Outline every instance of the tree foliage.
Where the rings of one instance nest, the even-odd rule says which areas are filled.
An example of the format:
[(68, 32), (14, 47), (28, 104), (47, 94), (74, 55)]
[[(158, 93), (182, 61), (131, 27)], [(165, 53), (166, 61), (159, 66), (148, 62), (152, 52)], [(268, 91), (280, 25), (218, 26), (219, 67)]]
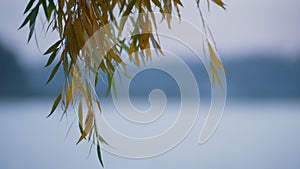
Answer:
[[(78, 97), (85, 98), (78, 105), (78, 116), (81, 135), (77, 143), (81, 142), (84, 138), (90, 141), (97, 145), (97, 153), (102, 166), (104, 165), (101, 158), (100, 143), (105, 142), (97, 130), (93, 110), (93, 101), (97, 104), (98, 109), (101, 111), (100, 103), (98, 98), (90, 96), (90, 90), (85, 75), (80, 74), (75, 64), (80, 60), (88, 60), (90, 56), (87, 51), (84, 51), (84, 46), (87, 40), (93, 36), (95, 32), (109, 23), (113, 23), (117, 28), (118, 33), (122, 31), (125, 22), (131, 22), (127, 20), (120, 23), (114, 23), (116, 17), (128, 16), (132, 13), (138, 13), (143, 14), (142, 20), (138, 21), (130, 20), (136, 25), (133, 31), (138, 33), (145, 29), (157, 29), (157, 18), (150, 14), (152, 12), (158, 12), (162, 15), (162, 20), (167, 22), (168, 26), (171, 27), (172, 14), (176, 14), (181, 18), (180, 11), (183, 6), (181, 0), (29, 0), (24, 12), (26, 16), (20, 27), (29, 26), (28, 42), (30, 41), (34, 32), (38, 16), (43, 14), (47, 24), (47, 31), (56, 31), (59, 35), (59, 39), (52, 45), (48, 48), (44, 54), (50, 56), (45, 66), (55, 65), (46, 83), (50, 82), (56, 74), (60, 66), (64, 71), (65, 77), (65, 81), (61, 92), (55, 100), (49, 116), (54, 112), (60, 103), (63, 105), (63, 116), (68, 109), (69, 105), (74, 103)], [(105, 73), (110, 84), (109, 91), (112, 85), (112, 78), (116, 65), (124, 64), (120, 56), (124, 52), (128, 55), (129, 59), (139, 65), (142, 59), (151, 60), (151, 53), (148, 52), (142, 53), (142, 57), (137, 54), (133, 55), (133, 52), (150, 48), (151, 44), (157, 51), (162, 53), (158, 37), (154, 37), (153, 33), (135, 34), (128, 40), (124, 39), (116, 39), (111, 30), (106, 32), (105, 36), (102, 40), (103, 44), (110, 43), (116, 44), (105, 55), (99, 62), (95, 62), (93, 67), (89, 68), (94, 72), (95, 84), (97, 85), (99, 70)], [(215, 76), (221, 86), (217, 71), (218, 70), (224, 71), (223, 66), (217, 57), (213, 46), (207, 41), (209, 52), (212, 59), (211, 66), (212, 84)], [(220, 0), (207, 0), (208, 5), (210, 1), (225, 9), (225, 4)], [(199, 5), (201, 0), (196, 0), (196, 4), (201, 14)]]

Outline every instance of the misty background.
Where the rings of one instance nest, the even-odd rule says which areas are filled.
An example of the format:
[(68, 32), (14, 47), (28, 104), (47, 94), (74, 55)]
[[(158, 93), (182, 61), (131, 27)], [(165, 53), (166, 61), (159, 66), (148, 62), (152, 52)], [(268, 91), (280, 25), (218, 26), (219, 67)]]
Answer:
[[(299, 98), (300, 96), (300, 23), (299, 18), (300, 12), (297, 8), (300, 4), (300, 2), (295, 0), (286, 1), (280, 0), (275, 0), (271, 2), (263, 1), (258, 1), (244, 2), (233, 0), (226, 1), (227, 7), (226, 12), (213, 4), (210, 5), (210, 11), (208, 11), (206, 2), (202, 2), (202, 8), (207, 21), (214, 35), (220, 56), (226, 68), (226, 72), (228, 87), (228, 98)], [(41, 97), (56, 96), (60, 89), (63, 81), (62, 71), (48, 86), (44, 85), (52, 69), (43, 67), (48, 57), (41, 54), (56, 40), (57, 36), (55, 32), (43, 33), (43, 22), (40, 17), (41, 22), (38, 26), (36, 37), (39, 43), (37, 45), (34, 38), (27, 44), (27, 37), (28, 31), (27, 27), (21, 30), (17, 29), (24, 18), (23, 13), (26, 4), (26, 0), (20, 1), (14, 1), (6, 1), (0, 8), (1, 13), (0, 18), (1, 22), (0, 31), (0, 64), (1, 70), (0, 97), (4, 98), (15, 97), (33, 97), (37, 96)], [(184, 2), (184, 7), (182, 10), (182, 17), (198, 27), (201, 27), (201, 22), (195, 5), (193, 1)], [(172, 85), (172, 81), (166, 80), (159, 88), (166, 89), (166, 93), (170, 93), (170, 95), (177, 95), (177, 88)], [(143, 95), (144, 85), (137, 84), (132, 91), (133, 95)], [(196, 77), (199, 83), (208, 80), (206, 71), (200, 71), (201, 75)], [(148, 78), (140, 78), (137, 83), (143, 84), (156, 83)], [(203, 69), (199, 63), (195, 64), (191, 61), (190, 65), (194, 73), (199, 69)], [(203, 89), (199, 90), (206, 95), (209, 93), (209, 85), (204, 85)], [(106, 91), (105, 84), (100, 86), (99, 91)], [(199, 41), (191, 36), (191, 41), (195, 43), (199, 43)], [(177, 48), (174, 48), (174, 53), (181, 50)], [(183, 54), (180, 54), (182, 58), (187, 57)], [(152, 86), (146, 84), (146, 88)]]
[[(248, 1), (232, 0), (224, 0), (227, 6), (226, 12), (212, 3), (208, 12), (206, 1), (201, 0), (202, 8), (207, 22), (214, 35), (220, 57), (226, 69), (227, 91), (227, 99), (224, 113), (221, 123), (212, 137), (204, 144), (199, 145), (197, 141), (209, 107), (208, 102), (201, 102), (199, 115), (192, 130), (180, 144), (168, 152), (156, 157), (143, 159), (135, 159), (123, 158), (103, 151), (103, 157), (105, 168), (109, 169), (118, 168), (138, 168), (151, 169), (155, 168), (192, 169), (200, 168), (207, 169), (251, 169), (255, 168), (272, 169), (300, 169), (300, 148), (299, 144), (300, 134), (300, 22), (300, 0), (267, 0), (263, 1), (255, 0)], [(28, 28), (17, 30), (24, 18), (23, 13), (28, 0), (13, 0), (7, 1), (1, 0), (0, 11), (0, 129), (1, 136), (0, 143), (0, 168), (7, 169), (45, 169), (60, 168), (65, 169), (94, 168), (101, 168), (93, 148), (89, 155), (90, 144), (85, 143), (74, 145), (80, 136), (74, 111), (70, 110), (67, 117), (60, 123), (61, 113), (60, 109), (49, 118), (45, 119), (51, 109), (54, 99), (62, 89), (63, 71), (59, 71), (53, 81), (45, 85), (52, 67), (44, 68), (48, 57), (43, 55), (44, 51), (57, 40), (56, 32), (43, 33), (44, 22), (42, 18), (37, 19), (41, 21), (31, 42), (27, 43)], [(175, 111), (158, 119), (159, 125), (155, 122), (148, 126), (152, 133), (158, 133), (175, 119), (179, 104), (176, 100), (180, 94), (179, 89), (174, 80), (166, 73), (156, 70), (151, 70), (137, 75), (130, 87), (132, 99), (138, 108), (145, 107), (144, 100), (139, 96), (148, 96), (149, 92), (156, 88), (162, 89), (168, 98), (169, 108)], [(100, 83), (97, 89), (103, 102), (102, 107), (103, 112), (113, 127), (124, 133), (148, 135), (142, 126), (128, 124), (118, 113), (110, 102), (105, 102), (105, 94), (107, 85), (105, 81)], [(210, 98), (210, 87), (208, 75), (201, 62), (187, 59), (185, 60), (193, 72), (199, 85), (201, 98)], [(201, 21), (194, 1), (183, 1), (182, 17), (198, 27), (201, 27)], [(175, 48), (171, 51), (183, 58), (189, 57), (190, 53), (184, 53), (181, 48)], [(187, 35), (193, 43), (199, 43), (199, 39), (194, 39), (192, 34)], [(39, 41), (37, 46), (35, 38)]]

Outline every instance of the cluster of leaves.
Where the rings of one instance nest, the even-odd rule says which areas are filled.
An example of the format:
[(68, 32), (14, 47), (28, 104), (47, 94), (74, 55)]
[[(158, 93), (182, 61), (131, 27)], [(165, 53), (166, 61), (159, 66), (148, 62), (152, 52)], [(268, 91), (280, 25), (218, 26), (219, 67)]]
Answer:
[[(49, 116), (54, 112), (61, 102), (63, 109), (63, 116), (67, 111), (70, 105), (76, 104), (81, 134), (77, 144), (84, 139), (91, 141), (97, 145), (97, 153), (102, 166), (103, 166), (100, 148), (100, 144), (105, 142), (97, 130), (93, 103), (101, 113), (100, 100), (94, 95), (91, 86), (97, 86), (99, 71), (103, 71), (106, 74), (109, 84), (108, 92), (112, 85), (112, 77), (116, 66), (120, 64), (124, 64), (120, 56), (124, 50), (129, 55), (129, 60), (134, 62), (139, 66), (141, 61), (151, 60), (151, 54), (148, 49), (151, 45), (160, 52), (162, 53), (158, 37), (153, 36), (152, 29), (157, 29), (156, 18), (151, 12), (160, 12), (163, 20), (167, 22), (169, 27), (171, 27), (171, 17), (174, 12), (180, 17), (180, 7), (184, 7), (180, 0), (30, 0), (27, 5), (24, 12), (27, 15), (20, 28), (29, 25), (29, 30), (28, 42), (32, 38), (37, 20), (37, 16), (41, 14), (40, 9), (41, 7), (48, 25), (46, 31), (52, 30), (58, 32), (60, 38), (43, 54), (50, 56), (45, 66), (55, 65), (47, 81), (48, 84), (53, 78), (61, 66), (63, 68), (65, 76), (65, 81), (61, 92), (55, 100)], [(117, 32), (113, 29), (106, 31), (104, 36), (99, 37), (101, 44), (96, 50), (90, 51), (84, 48), (86, 41), (92, 37), (98, 30), (109, 23), (114, 23)], [(211, 44), (207, 41), (209, 52), (212, 59), (211, 68), (213, 76), (212, 82), (217, 74), (217, 69), (225, 70), (217, 57)], [(116, 38), (115, 33), (119, 34), (122, 32), (125, 22), (133, 22), (135, 26), (130, 40)], [(128, 21), (124, 20), (118, 24), (114, 22), (117, 12), (120, 17), (125, 17), (133, 13), (137, 13), (142, 14), (142, 19)], [(86, 68), (93, 72), (94, 82), (89, 81), (89, 77), (76, 64), (81, 61), (86, 62)], [(113, 44), (112, 48), (105, 53), (104, 56), (98, 56), (100, 50), (104, 50), (105, 46), (109, 46)], [(215, 3), (225, 9), (224, 3), (220, 0), (207, 0)], [(201, 0), (197, 0), (196, 3), (200, 9), (199, 4)], [(138, 55), (136, 51), (145, 51)], [(98, 61), (91, 58), (98, 58), (102, 57)], [(220, 84), (220, 80), (217, 75), (217, 79)], [(146, 29), (148, 33), (143, 33)]]

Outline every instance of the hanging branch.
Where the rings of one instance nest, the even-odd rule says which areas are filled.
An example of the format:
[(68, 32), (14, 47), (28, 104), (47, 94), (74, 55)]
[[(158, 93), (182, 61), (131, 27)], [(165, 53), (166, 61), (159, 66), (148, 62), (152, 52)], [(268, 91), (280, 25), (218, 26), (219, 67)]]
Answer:
[[(99, 134), (95, 121), (95, 111), (101, 112), (100, 99), (96, 97), (94, 89), (98, 81), (98, 75), (100, 71), (104, 72), (107, 77), (109, 83), (108, 92), (113, 88), (112, 77), (116, 67), (120, 64), (124, 64), (120, 56), (122, 52), (126, 52), (130, 61), (134, 62), (139, 66), (146, 56), (146, 61), (151, 60), (152, 56), (149, 52), (133, 55), (134, 52), (150, 48), (151, 44), (158, 52), (162, 53), (161, 46), (158, 38), (151, 33), (140, 34), (132, 36), (127, 42), (125, 39), (115, 39), (115, 35), (121, 33), (124, 26), (125, 22), (131, 22), (128, 19), (120, 23), (114, 23), (117, 32), (113, 29), (106, 31), (101, 46), (116, 44), (102, 58), (97, 60), (93, 59), (92, 55), (97, 55), (96, 51), (92, 52), (84, 49), (85, 42), (93, 36), (96, 31), (102, 28), (109, 23), (113, 23), (116, 17), (116, 13), (123, 17), (129, 16), (132, 13), (138, 13), (143, 14), (142, 24), (135, 20), (131, 20), (136, 27), (135, 26), (134, 31), (143, 32), (142, 29), (157, 30), (156, 19), (150, 12), (159, 11), (164, 21), (171, 27), (171, 17), (174, 12), (181, 18), (180, 10), (183, 6), (181, 0), (29, 0), (24, 12), (25, 18), (19, 29), (27, 25), (29, 26), (28, 42), (30, 41), (35, 30), (37, 16), (43, 14), (46, 21), (47, 27), (46, 31), (52, 30), (58, 33), (59, 39), (43, 53), (49, 57), (45, 67), (54, 66), (50, 74), (46, 84), (50, 83), (60, 68), (64, 70), (65, 80), (62, 90), (58, 95), (54, 102), (48, 117), (52, 115), (61, 103), (63, 110), (62, 118), (66, 114), (70, 105), (76, 106), (78, 117), (78, 124), (81, 134), (77, 144), (85, 139), (97, 145), (97, 154), (101, 164), (103, 166), (100, 147), (101, 142), (107, 144)], [(207, 41), (207, 45), (211, 58), (211, 72), (221, 85), (217, 70), (224, 71), (223, 66), (217, 57), (213, 46)], [(209, 30), (202, 15), (199, 4), (201, 0), (196, 0), (196, 5), (198, 6), (203, 25), (205, 31)], [(87, 65), (85, 69), (93, 73), (85, 74), (86, 71), (77, 66), (77, 62), (83, 62)], [(225, 4), (220, 0), (206, 0), (212, 1), (219, 6), (225, 9)], [(94, 103), (99, 110), (94, 110)]]

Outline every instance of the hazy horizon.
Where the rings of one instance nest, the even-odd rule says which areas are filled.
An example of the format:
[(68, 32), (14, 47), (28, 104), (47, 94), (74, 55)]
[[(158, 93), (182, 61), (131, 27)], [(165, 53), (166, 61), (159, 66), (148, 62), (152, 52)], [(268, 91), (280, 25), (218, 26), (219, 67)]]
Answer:
[[(227, 57), (234, 58), (236, 53), (248, 53), (252, 51), (256, 51), (275, 53), (280, 53), (283, 57), (290, 56), (299, 56), (300, 50), (300, 22), (298, 18), (300, 15), (298, 8), (300, 5), (300, 1), (294, 0), (284, 1), (286, 0), (260, 1), (258, 0), (250, 1), (225, 0), (227, 10), (225, 11), (213, 4), (210, 5), (210, 12), (207, 11), (206, 1), (203, 1), (202, 6), (206, 19), (213, 33), (216, 40), (218, 49), (222, 59)], [(44, 64), (47, 58), (41, 54), (52, 44), (57, 37), (55, 33), (47, 33), (47, 35), (41, 30), (42, 22), (40, 22), (38, 27), (40, 28), (37, 32), (37, 37), (41, 51), (37, 48), (34, 37), (28, 45), (27, 43), (28, 27), (21, 30), (17, 30), (24, 18), (23, 13), (28, 0), (13, 0), (11, 1), (5, 1), (0, 7), (0, 19), (1, 23), (0, 30), (0, 42), (6, 44), (6, 46), (14, 51), (18, 56), (18, 61), (28, 66)], [(194, 1), (186, 1), (181, 11), (182, 17), (201, 29), (201, 21)], [(199, 43), (199, 41), (192, 39), (193, 35), (186, 35), (191, 37), (191, 41), (195, 43)], [(178, 49), (174, 48), (175, 53)]]

